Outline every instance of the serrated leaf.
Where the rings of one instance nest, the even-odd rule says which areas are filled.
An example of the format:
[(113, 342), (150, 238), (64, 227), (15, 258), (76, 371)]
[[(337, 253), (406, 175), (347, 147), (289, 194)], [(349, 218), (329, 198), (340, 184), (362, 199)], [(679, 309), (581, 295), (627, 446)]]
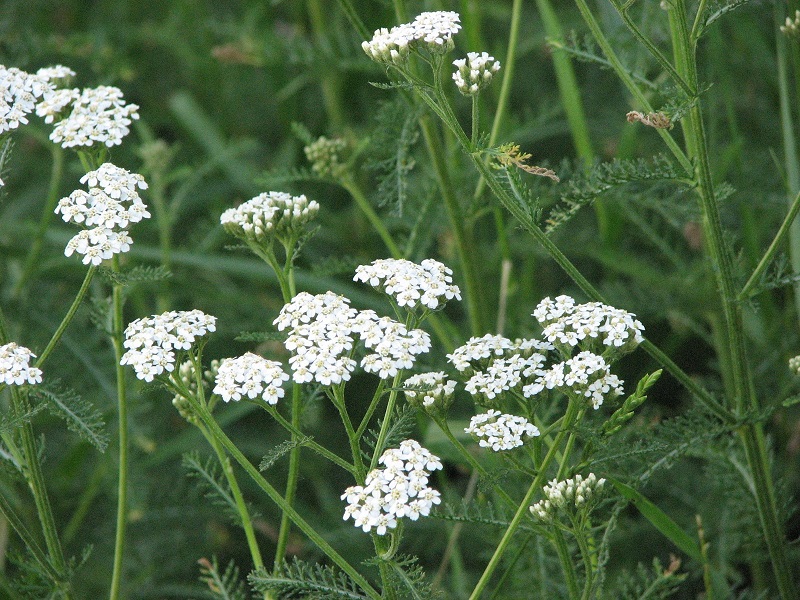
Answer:
[(188, 475), (195, 478), (199, 482), (199, 486), (206, 498), (216, 505), (222, 507), (235, 524), (241, 525), (238, 509), (227, 482), (219, 470), (219, 465), (214, 457), (209, 457), (203, 462), (197, 452), (192, 452), (183, 455), (182, 465), (188, 471)]
[(28, 410), (24, 413), (15, 415), (5, 414), (0, 415), (0, 434), (5, 434), (10, 433), (21, 426), (25, 423), (31, 421), (33, 417), (45, 408), (44, 404), (40, 404), (28, 407)]
[(227, 566), (224, 572), (220, 573), (216, 557), (212, 557), (211, 561), (202, 557), (198, 562), (201, 567), (201, 575), (200, 580), (206, 584), (214, 597), (223, 600), (248, 600), (248, 595), (244, 582), (239, 579), (239, 571), (232, 560)]
[(303, 436), (295, 440), (287, 440), (277, 445), (271, 449), (269, 453), (262, 458), (258, 468), (261, 472), (265, 471), (272, 467), (277, 461), (296, 447), (302, 446), (312, 439), (310, 436)]
[(65, 420), (68, 429), (76, 433), (83, 439), (94, 446), (100, 451), (104, 453), (109, 441), (109, 436), (105, 429), (105, 423), (101, 413), (94, 408), (92, 404), (82, 398), (72, 390), (60, 387), (57, 381), (48, 385), (38, 386), (31, 390), (31, 395), (42, 400), (50, 413)]
[(119, 285), (129, 285), (137, 283), (151, 283), (161, 281), (169, 278), (173, 275), (169, 270), (162, 266), (138, 266), (129, 270), (119, 271), (115, 271), (105, 268), (100, 269), (100, 273), (109, 283)]
[(261, 569), (249, 575), (248, 579), (252, 587), (259, 592), (275, 591), (279, 593), (279, 597), (285, 599), (316, 598), (314, 599), (335, 598), (351, 600), (362, 600), (368, 597), (361, 593), (358, 586), (345, 574), (327, 566), (307, 563), (294, 557), (292, 562), (283, 564), (280, 572), (273, 574)]

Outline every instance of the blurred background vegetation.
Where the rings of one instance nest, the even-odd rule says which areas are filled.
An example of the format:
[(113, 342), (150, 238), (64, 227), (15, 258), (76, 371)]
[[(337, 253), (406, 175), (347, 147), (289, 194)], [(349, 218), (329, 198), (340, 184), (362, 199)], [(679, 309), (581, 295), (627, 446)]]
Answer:
[[(313, 135), (342, 136), (358, 151), (352, 174), (411, 259), (434, 257), (457, 269), (457, 258), (429, 156), (415, 129), (415, 110), (396, 92), (370, 86), (386, 75), (362, 53), (358, 33), (334, 1), (173, 1), (167, 2), (5, 0), (0, 18), (0, 63), (30, 71), (59, 62), (77, 71), (75, 86), (116, 85), (141, 109), (133, 133), (110, 153), (114, 164), (144, 174), (151, 186), (144, 200), (162, 203), (168, 218), (136, 225), (129, 265), (166, 265), (173, 276), (162, 283), (131, 288), (126, 320), (170, 309), (200, 309), (219, 318), (206, 354), (209, 359), (233, 356), (253, 348), (253, 342), (236, 341), (241, 332), (268, 331), (281, 305), (280, 292), (266, 265), (237, 248), (218, 224), (221, 212), (269, 188), (305, 194), (321, 203), (320, 229), (299, 258), (298, 288), (315, 293), (331, 289), (352, 298), (354, 306), (387, 309), (378, 297), (351, 282), (354, 266), (388, 254), (345, 189), (311, 176), (296, 123)], [(696, 202), (690, 191), (655, 181), (611, 187), (601, 198), (607, 221), (598, 229), (598, 212), (587, 205), (552, 236), (614, 305), (638, 314), (653, 341), (711, 389), (721, 390), (711, 333), (716, 326), (713, 281), (702, 258)], [(716, 21), (701, 45), (706, 111), (715, 178), (731, 183), (723, 214), (745, 276), (752, 270), (785, 214), (787, 196), (776, 45), (783, 3), (755, 1)], [(131, 598), (204, 597), (196, 560), (213, 555), (251, 569), (244, 537), (186, 476), (181, 457), (190, 451), (209, 454), (199, 434), (179, 417), (162, 390), (132, 383), (132, 498), (125, 588)], [(17, 340), (37, 351), (49, 338), (81, 283), (86, 268), (62, 252), (72, 230), (55, 219), (47, 229), (41, 257), (32, 276), (20, 282), (42, 215), (56, 153), (39, 118), (15, 134), (0, 199), (0, 295)], [(701, 513), (718, 571), (738, 591), (763, 575), (749, 563), (761, 550), (742, 482), (720, 456), (735, 451), (724, 436), (690, 448), (650, 480), (646, 493), (690, 532)], [(79, 556), (88, 545), (93, 550), (75, 582), (83, 598), (104, 596), (111, 570), (116, 485), (114, 444), (102, 455), (42, 413), (34, 425), (45, 437), (45, 470), (68, 555)], [(562, 183), (531, 181), (546, 208), (561, 203), (583, 172), (562, 103), (537, 3), (524, 4), (509, 110), (499, 130), (498, 142), (513, 141), (562, 175)], [(100, 314), (109, 287), (96, 279), (91, 296), (47, 366), (46, 377), (59, 377), (103, 411), (111, 432), (115, 422), (113, 352), (92, 316)], [(776, 284), (747, 311), (748, 345), (761, 399), (770, 406), (799, 391), (786, 362), (800, 351), (792, 288)], [(662, 152), (654, 130), (627, 123), (624, 114), (635, 107), (611, 73), (593, 63), (574, 63), (595, 160), (647, 158)], [(508, 216), (504, 222), (513, 263), (504, 332), (511, 337), (535, 334), (531, 311), (542, 297), (565, 293), (582, 296)], [(298, 508), (332, 544), (357, 561), (370, 555), (369, 539), (342, 520), (341, 489), (352, 483), (306, 454)], [(490, 195), (473, 198), (476, 176), (445, 136), (446, 161), (472, 230), (485, 300), (484, 323), (495, 323), (501, 266)], [(409, 13), (441, 9), (463, 11), (470, 25), (457, 38), (457, 55), (485, 50), (505, 64), (512, 2), (505, 0), (407, 2)], [(610, 563), (613, 578), (653, 555), (668, 563), (672, 547), (630, 511), (622, 514)], [(800, 414), (795, 406), (769, 418), (775, 468), (787, 503), (800, 492)], [(484, 542), (500, 532), (489, 527), (467, 526), (441, 584), (451, 598), (470, 590), (494, 545)], [(218, 416), (244, 452), (256, 462), (286, 435), (247, 405), (225, 406)], [(683, 415), (692, 403), (683, 389), (664, 375), (628, 434), (632, 444), (649, 435), (664, 418)], [(418, 554), (429, 573), (436, 573), (452, 523), (431, 519), (410, 526), (404, 551)], [(652, 59), (624, 32), (610, 5), (596, 2), (603, 25), (630, 68), (657, 77)], [(275, 508), (242, 476), (240, 480), (257, 513), (260, 541), (269, 562), (279, 518)], [(319, 441), (347, 450), (326, 402), (309, 402), (303, 419)], [(391, 3), (380, 0), (352, 1), (369, 30), (396, 23)], [(439, 484), (451, 500), (463, 495), (470, 471), (454, 457)], [(561, 25), (583, 47), (585, 29), (571, 2), (555, 2)], [(641, 2), (639, 19), (658, 40), (668, 34), (657, 2)], [(0, 538), (1, 580), (22, 568), (7, 559), (21, 550), (12, 532)], [(74, 155), (66, 152), (59, 198), (77, 188), (82, 169)], [(627, 358), (621, 375), (630, 384), (656, 365), (641, 352)], [(464, 308), (450, 306), (451, 341), (458, 345), (470, 335)], [(3, 479), (2, 488), (30, 518), (36, 519), (23, 488)], [(523, 597), (530, 584), (521, 570), (497, 597)], [(482, 122), (488, 132), (499, 90), (499, 79), (484, 96)], [(373, 381), (365, 377), (348, 387), (353, 404), (368, 400)], [(702, 587), (701, 573), (687, 563), (690, 576), (682, 594), (692, 598)], [(298, 536), (289, 550), (313, 562), (317, 551)], [(286, 358), (281, 345), (267, 341), (257, 349), (269, 357)], [(472, 410), (463, 398), (454, 409), (453, 420), (467, 419)], [(286, 459), (272, 466), (269, 477), (283, 482)], [(800, 517), (789, 518), (789, 539), (800, 537)], [(453, 100), (467, 124), (470, 105), (454, 94)], [(428, 357), (432, 368), (445, 366), (440, 347)], [(550, 550), (532, 541), (521, 559)], [(432, 436), (425, 445), (446, 454), (446, 445)], [(651, 445), (640, 459), (653, 461), (660, 449)], [(390, 180), (402, 170), (401, 187)]]

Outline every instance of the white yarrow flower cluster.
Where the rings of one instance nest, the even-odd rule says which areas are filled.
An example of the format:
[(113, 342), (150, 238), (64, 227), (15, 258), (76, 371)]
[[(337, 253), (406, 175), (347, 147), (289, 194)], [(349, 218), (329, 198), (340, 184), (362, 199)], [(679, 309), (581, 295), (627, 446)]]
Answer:
[(71, 256), (75, 251), (84, 256), (82, 263), (87, 264), (98, 265), (104, 260), (109, 259), (116, 254), (127, 252), (132, 241), (126, 229), (129, 225), (150, 217), (147, 207), (138, 195), (138, 190), (148, 187), (142, 176), (117, 167), (110, 163), (105, 163), (97, 169), (83, 176), (80, 181), (88, 185), (90, 191), (76, 190), (69, 196), (61, 199), (54, 212), (61, 215), (64, 222), (72, 222), (87, 227), (69, 241), (65, 250), (65, 256)]
[(219, 394), (225, 402), (232, 400), (239, 400), (244, 396), (253, 399), (259, 396), (268, 403), (274, 405), (285, 395), (282, 383), (290, 378), (283, 370), (280, 363), (266, 359), (258, 355), (249, 352), (240, 357), (224, 359), (219, 366), (214, 393)]
[(507, 414), (503, 414), (497, 410), (490, 410), (486, 413), (473, 416), (469, 426), (464, 431), (474, 436), (478, 441), (480, 446), (490, 448), (496, 452), (513, 449), (524, 444), (525, 439), (541, 435), (538, 428), (523, 417)]
[(415, 375), (407, 378), (403, 385), (406, 398), (412, 405), (420, 405), (427, 409), (433, 409), (446, 410), (450, 404), (455, 390), (456, 382), (452, 380), (448, 380), (444, 372), (429, 372)]
[(309, 201), (305, 195), (293, 196), (287, 193), (271, 191), (259, 195), (237, 207), (226, 210), (221, 216), (220, 220), (223, 227), (227, 232), (245, 241), (267, 243), (273, 239), (295, 235), (302, 230), (305, 225), (316, 217), (320, 207), (316, 201)]
[(329, 138), (322, 136), (304, 148), (304, 152), (311, 165), (314, 172), (323, 177), (335, 177), (340, 174), (343, 166), (342, 161), (343, 155), (347, 149), (348, 145), (344, 139), (338, 138)]
[(464, 95), (469, 96), (473, 96), (477, 94), (491, 82), (492, 77), (500, 68), (500, 63), (486, 52), (479, 53), (475, 52), (469, 52), (466, 59), (459, 59), (452, 62), (456, 69), (453, 75), (453, 79), (459, 91)]
[(382, 379), (388, 379), (394, 377), (399, 370), (412, 368), (417, 355), (430, 351), (431, 341), (428, 333), (420, 329), (408, 330), (405, 325), (388, 317), (379, 317), (372, 311), (368, 310), (360, 312), (355, 318), (352, 327), (353, 331), (358, 333), (367, 348), (375, 351), (362, 358), (361, 365), (365, 371), (376, 374)]
[(552, 366), (549, 370), (543, 373), (532, 383), (523, 388), (523, 396), (530, 397), (537, 394), (546, 389), (559, 389), (568, 394), (578, 395), (587, 399), (594, 409), (598, 409), (607, 397), (617, 397), (623, 394), (623, 382), (614, 374), (610, 373), (610, 367), (602, 357), (585, 350), (572, 358)]
[(479, 371), (489, 366), (491, 362), (497, 358), (517, 354), (528, 356), (535, 352), (546, 352), (553, 349), (552, 344), (533, 339), (521, 339), (513, 341), (500, 335), (488, 334), (481, 337), (472, 337), (463, 345), (455, 349), (453, 353), (446, 355), (448, 359), (459, 372)]
[(31, 359), (37, 357), (30, 349), (12, 342), (0, 347), (0, 383), (11, 385), (37, 384), (42, 382), (42, 371), (36, 367), (30, 366)]
[(354, 281), (364, 282), (394, 298), (398, 305), (413, 310), (421, 305), (431, 310), (439, 309), (451, 298), (461, 299), (459, 287), (452, 284), (452, 271), (441, 263), (432, 259), (425, 259), (419, 264), (403, 259), (381, 259), (373, 261), (370, 265), (361, 265), (357, 267)]
[(54, 90), (53, 80), (76, 74), (64, 66), (59, 66), (40, 69), (36, 74), (31, 74), (16, 68), (10, 68), (0, 65), (0, 134), (17, 128), (22, 124), (28, 124), (27, 115), (33, 112), (36, 108), (38, 99), (50, 93)]
[(644, 327), (632, 313), (597, 302), (578, 304), (571, 297), (563, 295), (554, 299), (546, 298), (540, 302), (533, 314), (543, 327), (543, 337), (549, 342), (571, 347), (579, 346), (585, 350), (594, 350), (600, 352), (610, 348), (620, 353), (630, 352), (644, 340), (643, 334)]
[(545, 372), (544, 365), (546, 358), (544, 354), (534, 353), (526, 357), (519, 354), (514, 354), (507, 358), (498, 358), (492, 361), (484, 371), (476, 371), (466, 383), (465, 388), (469, 393), (481, 399), (491, 400), (503, 393), (514, 389), (534, 377), (542, 376)]
[(544, 498), (529, 508), (532, 514), (542, 520), (551, 521), (559, 510), (569, 511), (588, 507), (600, 494), (605, 483), (605, 478), (598, 479), (592, 472), (584, 479), (580, 474), (576, 474), (574, 478), (559, 482), (555, 479), (543, 488)]
[(452, 49), (453, 45), (452, 37), (461, 29), (460, 17), (457, 13), (449, 11), (424, 12), (417, 16), (413, 22), (396, 26), (391, 29), (382, 28), (375, 31), (371, 40), (362, 43), (362, 48), (371, 59), (381, 63), (401, 64), (406, 60), (412, 47), (424, 49), (432, 53), (445, 53)]
[(205, 314), (198, 310), (190, 311), (171, 311), (158, 315), (138, 319), (130, 323), (126, 329), (124, 346), (128, 351), (121, 357), (120, 365), (130, 365), (134, 368), (137, 378), (149, 382), (162, 373), (174, 371), (176, 351), (189, 350), (197, 339), (215, 330), (216, 318)]
[[(37, 108), (37, 114), (45, 118), (46, 123), (57, 121), (53, 131), (49, 136), (51, 141), (61, 144), (62, 148), (79, 147), (89, 147), (100, 144), (110, 147), (121, 144), (122, 138), (129, 134), (132, 121), (139, 118), (138, 105), (125, 103), (122, 91), (118, 87), (108, 86), (100, 86), (96, 88), (54, 90), (45, 96)], [(71, 112), (65, 117), (57, 120), (67, 110)]]
[(289, 328), (289, 335), (284, 345), (293, 355), (289, 360), (293, 375), (293, 380), (297, 383), (316, 381), (324, 385), (334, 385), (349, 380), (357, 362), (349, 356), (354, 344), (352, 324), (358, 312), (349, 306), (349, 300), (332, 292), (317, 295), (301, 292), (282, 308), (273, 324), (281, 331)]
[(780, 31), (784, 34), (791, 37), (793, 36), (797, 36), (800, 31), (800, 10), (796, 10), (794, 16), (786, 16), (785, 24), (780, 26)]
[(440, 503), (440, 493), (427, 485), (431, 472), (442, 468), (441, 460), (414, 440), (404, 440), (398, 448), (386, 450), (378, 461), (385, 468), (372, 470), (366, 477), (364, 486), (352, 486), (346, 489), (340, 498), (348, 503), (343, 516), (344, 520), (353, 519), (355, 527), (360, 527), (364, 532), (374, 531), (379, 535), (385, 535), (387, 531), (396, 527), (398, 519), (406, 517), (415, 521), (421, 516), (428, 516), (433, 506)]

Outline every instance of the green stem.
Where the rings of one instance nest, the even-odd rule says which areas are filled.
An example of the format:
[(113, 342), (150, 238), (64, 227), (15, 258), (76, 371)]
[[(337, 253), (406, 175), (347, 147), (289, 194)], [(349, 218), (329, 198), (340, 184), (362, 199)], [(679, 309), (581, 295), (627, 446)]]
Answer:
[(212, 436), (219, 441), (232, 457), (237, 461), (253, 480), (270, 498), (281, 510), (288, 514), (293, 523), (324, 553), (361, 588), (368, 597), (374, 600), (380, 600), (381, 596), (357, 570), (351, 565), (306, 522), (293, 507), (287, 504), (283, 498), (272, 485), (267, 482), (264, 478), (222, 430), (205, 407), (190, 398), (189, 401), (197, 414), (203, 422)]
[(404, 256), (394, 241), (385, 225), (372, 206), (360, 188), (347, 176), (340, 179), (341, 184), (351, 195), (359, 208), (366, 217), (370, 224), (379, 235), (393, 258), (401, 258)]
[(738, 295), (738, 299), (741, 300), (748, 298), (752, 289), (759, 281), (763, 273), (770, 264), (774, 256), (785, 237), (789, 232), (797, 214), (800, 210), (800, 193), (798, 193), (792, 202), (789, 211), (772, 242), (750, 277)]
[(381, 379), (373, 395), (373, 397), (355, 433), (357, 439), (360, 440), (372, 417), (383, 394), (385, 386), (384, 380)]
[[(699, 204), (703, 215), (702, 221), (707, 250), (711, 258), (720, 296), (725, 322), (725, 334), (734, 390), (733, 402), (737, 415), (742, 416), (748, 411), (759, 411), (759, 403), (754, 391), (745, 351), (742, 310), (735, 293), (733, 276), (734, 270), (733, 259), (725, 243), (713, 184), (701, 105), (699, 99), (689, 111), (689, 127), (685, 129), (687, 148), (697, 167)], [(773, 482), (770, 474), (762, 426), (758, 423), (743, 426), (741, 431), (749, 468), (755, 484), (756, 503), (778, 590), (784, 600), (798, 597), (786, 552), (784, 536), (779, 522)], [(692, 88), (697, 88), (698, 75), (693, 43), (687, 26), (685, 0), (676, 0), (669, 12), (670, 27), (678, 47), (676, 53), (678, 70)]]
[[(324, 106), (333, 130), (341, 130), (345, 125), (345, 118), (341, 100), (341, 82), (334, 64), (330, 64), (323, 72), (321, 79)], [(317, 45), (323, 48), (330, 59), (334, 59), (329, 50), (329, 45), (326, 40), (325, 32), (328, 19), (319, 0), (307, 0), (308, 12)]]
[(42, 351), (35, 364), (36, 367), (41, 367), (60, 340), (64, 332), (69, 325), (86, 294), (88, 292), (89, 286), (97, 270), (97, 266), (91, 266), (88, 270), (80, 289), (76, 297), (56, 331), (53, 335), (45, 349)]
[(567, 586), (568, 597), (573, 600), (580, 597), (579, 587), (572, 559), (565, 539), (563, 533), (557, 523), (553, 527), (553, 541), (556, 549)]
[(59, 188), (63, 174), (64, 160), (64, 152), (60, 144), (49, 144), (51, 151), (52, 161), (50, 181), (48, 193), (31, 248), (25, 262), (22, 274), (15, 287), (13, 295), (18, 295), (38, 267), (44, 242), (45, 235), (55, 215), (54, 211), (59, 199)]
[(346, 408), (343, 393), (343, 386), (334, 386), (332, 389), (332, 400), (339, 413), (347, 434), (354, 466), (356, 479), (359, 485), (363, 485), (366, 476), (366, 472), (357, 436)]
[[(553, 444), (542, 462), (539, 472), (533, 481), (496, 549), (468, 600), (478, 600), (488, 584), (493, 573), (499, 565), (500, 561), (523, 518), (528, 512), (532, 498), (541, 488), (546, 478), (549, 465), (553, 461), (564, 438), (572, 428), (580, 411), (576, 402), (570, 401), (565, 414), (562, 428), (557, 435)], [(566, 460), (562, 456), (562, 463)]]
[[(289, 469), (284, 499), (288, 505), (293, 505), (299, 476), (300, 454), (300, 445), (295, 445), (290, 452)], [(285, 560), (285, 556), (291, 525), (288, 514), (283, 513), (281, 520), (276, 548), (276, 552), (273, 570), (277, 571)], [(302, 434), (300, 431), (301, 391), (300, 385), (293, 383), (292, 390), (291, 417), (291, 440), (296, 444)]]
[[(112, 288), (112, 330), (111, 335), (115, 358), (115, 365), (117, 389), (118, 414), (119, 456), (117, 519), (116, 527), (112, 579), (110, 589), (109, 600), (117, 600), (120, 596), (124, 550), (127, 525), (127, 497), (128, 451), (127, 394), (125, 379), (125, 369), (120, 363), (124, 351), (123, 344), (123, 332), (124, 328), (123, 313), (123, 290), (121, 284), (114, 284)], [(114, 255), (113, 260), (113, 268), (116, 273), (120, 270), (119, 255)]]
[(391, 419), (398, 394), (403, 371), (402, 370), (397, 372), (392, 383), (386, 408), (381, 426), (370, 465), (369, 470), (375, 469), (379, 458), (383, 451), (386, 440), (391, 423)]

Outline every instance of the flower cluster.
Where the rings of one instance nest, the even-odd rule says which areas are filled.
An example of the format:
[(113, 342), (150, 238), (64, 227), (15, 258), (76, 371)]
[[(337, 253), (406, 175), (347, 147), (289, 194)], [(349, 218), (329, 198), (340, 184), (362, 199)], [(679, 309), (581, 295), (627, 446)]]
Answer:
[(458, 89), (463, 95), (470, 96), (476, 95), (491, 82), (492, 77), (500, 68), (500, 63), (486, 52), (479, 53), (475, 52), (469, 52), (466, 59), (457, 59), (453, 63), (457, 70), (453, 73), (453, 79)]
[(139, 196), (137, 189), (144, 189), (148, 187), (142, 176), (117, 167), (110, 163), (105, 163), (97, 169), (83, 176), (80, 181), (89, 187), (89, 193), (82, 190), (76, 190), (69, 196), (61, 199), (55, 209), (55, 214), (60, 214), (65, 222), (73, 222), (87, 227), (69, 241), (65, 250), (65, 256), (71, 256), (75, 251), (84, 256), (82, 263), (97, 265), (116, 254), (127, 252), (132, 241), (125, 228), (129, 225), (150, 217), (146, 206)]
[(457, 13), (449, 11), (424, 12), (417, 16), (413, 22), (396, 26), (389, 30), (382, 28), (375, 31), (372, 39), (362, 43), (362, 47), (366, 54), (373, 60), (384, 63), (401, 64), (406, 60), (411, 48), (416, 47), (432, 53), (444, 54), (453, 48), (452, 36), (460, 30), (460, 17)]
[(455, 390), (456, 382), (452, 380), (447, 380), (444, 372), (429, 372), (411, 376), (404, 381), (404, 392), (407, 399), (412, 405), (417, 405), (429, 410), (436, 409), (443, 412), (449, 407)]
[(800, 33), (800, 10), (796, 10), (793, 17), (787, 16), (785, 23), (785, 25), (780, 26), (780, 31), (784, 34), (788, 36), (798, 36)]
[(539, 377), (545, 374), (543, 367), (546, 359), (545, 355), (538, 353), (534, 353), (526, 357), (520, 354), (514, 354), (507, 358), (497, 358), (491, 362), (485, 371), (476, 371), (466, 383), (465, 388), (469, 393), (481, 399), (491, 400), (502, 393), (518, 387), (533, 377)]
[(607, 396), (617, 397), (623, 393), (622, 381), (615, 375), (610, 372), (610, 367), (602, 357), (585, 350), (572, 358), (552, 366), (549, 370), (541, 373), (534, 382), (522, 388), (524, 397), (530, 397), (539, 393), (545, 389), (559, 389), (565, 393), (584, 397), (590, 402), (594, 409), (598, 409)]
[(612, 349), (616, 352), (622, 354), (632, 351), (644, 340), (643, 335), (644, 327), (633, 314), (598, 302), (592, 302), (578, 305), (571, 297), (563, 295), (554, 299), (546, 298), (540, 302), (533, 314), (543, 328), (543, 336), (548, 342), (555, 343), (563, 347), (572, 347), (579, 346), (584, 350), (592, 350), (602, 352), (607, 349)]
[(795, 374), (800, 375), (800, 355), (789, 359), (789, 367)]
[(176, 358), (176, 350), (189, 350), (195, 340), (215, 330), (216, 318), (205, 314), (198, 310), (190, 311), (171, 311), (158, 315), (138, 319), (130, 323), (126, 329), (124, 346), (128, 351), (121, 357), (120, 365), (130, 365), (134, 368), (137, 378), (149, 382), (162, 373), (173, 371)]
[(60, 65), (53, 67), (40, 69), (36, 74), (31, 74), (16, 68), (10, 68), (0, 65), (0, 134), (18, 128), (20, 124), (28, 124), (27, 116), (37, 108), (37, 99), (41, 98), (54, 90), (53, 80), (59, 79), (76, 74), (69, 69)]
[(330, 139), (324, 136), (322, 136), (304, 148), (305, 155), (312, 166), (312, 170), (322, 177), (336, 177), (342, 169), (342, 155), (347, 148), (347, 143), (344, 139), (338, 138)]
[(363, 358), (361, 364), (365, 371), (376, 374), (382, 379), (394, 377), (400, 369), (411, 369), (417, 355), (427, 352), (431, 346), (431, 341), (428, 333), (419, 329), (408, 330), (405, 325), (387, 317), (379, 317), (372, 311), (367, 310), (359, 313), (353, 322), (353, 331), (358, 333), (367, 348), (374, 351)]
[[(50, 123), (58, 120), (49, 138), (55, 143), (60, 143), (63, 148), (78, 147), (90, 147), (100, 143), (110, 147), (121, 144), (122, 138), (129, 134), (132, 121), (139, 118), (138, 106), (134, 104), (126, 104), (120, 89), (112, 86), (100, 86), (96, 88), (54, 90), (45, 94), (43, 100), (37, 107), (37, 114), (45, 118), (45, 122)], [(59, 119), (68, 110), (69, 114)]]
[(302, 231), (305, 225), (316, 217), (320, 207), (316, 201), (309, 201), (305, 195), (293, 196), (287, 193), (273, 191), (260, 194), (236, 208), (227, 209), (221, 216), (221, 224), (227, 232), (247, 242), (268, 244), (273, 239), (290, 239)]
[(598, 479), (592, 472), (584, 479), (580, 474), (576, 474), (574, 478), (559, 482), (555, 479), (543, 488), (544, 498), (529, 508), (532, 514), (542, 520), (549, 521), (553, 519), (558, 510), (572, 510), (573, 506), (577, 510), (586, 508), (600, 495), (606, 479)]
[(30, 366), (30, 360), (36, 356), (29, 349), (12, 342), (0, 347), (0, 382), (9, 385), (38, 384), (42, 382), (42, 372), (39, 368)]
[(357, 363), (348, 355), (354, 345), (352, 322), (358, 312), (349, 306), (349, 300), (332, 292), (317, 295), (301, 292), (282, 308), (278, 316), (273, 323), (280, 331), (289, 328), (289, 335), (283, 345), (293, 354), (289, 361), (295, 383), (305, 383), (314, 380), (324, 385), (338, 384), (349, 379)]
[(361, 265), (357, 267), (354, 281), (364, 282), (394, 298), (399, 306), (414, 310), (421, 305), (431, 310), (439, 309), (451, 298), (461, 299), (459, 287), (452, 284), (452, 271), (441, 263), (432, 259), (425, 259), (419, 264), (403, 259), (381, 259), (373, 261), (370, 265)]
[(486, 413), (477, 415), (472, 418), (469, 426), (465, 430), (477, 439), (481, 447), (489, 447), (495, 452), (512, 449), (524, 444), (524, 438), (539, 436), (540, 432), (536, 426), (530, 423), (523, 417), (506, 414), (496, 410), (490, 410)]
[(389, 529), (394, 529), (397, 525), (397, 519), (407, 517), (415, 521), (421, 516), (428, 516), (432, 507), (440, 503), (440, 495), (438, 491), (427, 486), (431, 472), (443, 468), (440, 460), (414, 440), (406, 440), (401, 443), (399, 448), (386, 450), (379, 459), (379, 463), (384, 465), (384, 469), (375, 469), (367, 475), (364, 486), (352, 486), (346, 489), (340, 498), (348, 503), (344, 513), (344, 520), (353, 519), (356, 527), (360, 527), (365, 533), (374, 529), (378, 535), (385, 535)]
[(453, 353), (446, 355), (448, 359), (459, 372), (479, 371), (489, 366), (496, 358), (518, 354), (531, 357), (533, 353), (541, 352), (543, 353), (553, 349), (552, 344), (533, 339), (520, 339), (513, 341), (500, 335), (487, 334), (481, 337), (472, 337), (463, 345), (455, 349)]
[(289, 376), (283, 371), (280, 363), (266, 359), (249, 352), (240, 357), (224, 359), (220, 364), (216, 378), (216, 385), (213, 391), (221, 396), (224, 401), (238, 400), (245, 396), (251, 399), (260, 397), (268, 403), (274, 405), (284, 396), (283, 382), (288, 380)]

